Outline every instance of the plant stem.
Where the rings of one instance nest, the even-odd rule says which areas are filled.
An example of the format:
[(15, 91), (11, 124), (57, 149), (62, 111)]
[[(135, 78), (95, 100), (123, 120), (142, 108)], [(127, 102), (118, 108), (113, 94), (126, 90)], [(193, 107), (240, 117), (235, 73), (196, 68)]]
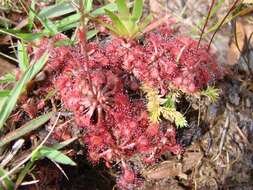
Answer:
[(204, 32), (206, 27), (211, 14), (211, 11), (214, 5), (215, 1), (216, 0), (212, 0), (208, 13), (207, 17), (205, 21), (205, 23), (202, 29), (199, 41), (198, 40), (197, 50), (199, 48), (201, 40), (202, 40)]
[(86, 49), (86, 31), (85, 18), (84, 11), (83, 0), (81, 0), (79, 1), (80, 13), (81, 13), (80, 24), (79, 36), (81, 44), (81, 51), (85, 56), (87, 60), (88, 57)]
[(237, 4), (240, 0), (236, 0), (231, 7), (227, 13), (218, 26), (216, 30), (212, 36), (210, 41), (208, 47), (207, 51), (209, 51), (210, 47), (215, 36), (218, 31), (225, 21), (226, 19), (229, 15), (235, 8)]
[(89, 71), (88, 70), (89, 66), (89, 62), (88, 59), (89, 59), (86, 46), (87, 44), (87, 39), (86, 35), (87, 29), (86, 31), (85, 15), (85, 11), (84, 7), (83, 0), (79, 0), (79, 7), (81, 15), (80, 22), (80, 23), (79, 38), (81, 46), (81, 53), (85, 55), (86, 61), (86, 71), (87, 73), (89, 86), (93, 96), (95, 96), (95, 92), (94, 92), (91, 80), (91, 76)]

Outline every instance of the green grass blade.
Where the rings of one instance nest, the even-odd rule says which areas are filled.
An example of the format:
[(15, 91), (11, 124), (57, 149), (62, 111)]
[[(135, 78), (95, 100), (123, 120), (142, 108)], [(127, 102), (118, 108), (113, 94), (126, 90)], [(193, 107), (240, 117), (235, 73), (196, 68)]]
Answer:
[(38, 150), (36, 154), (35, 153), (31, 159), (33, 161), (40, 159), (44, 157), (45, 157), (56, 162), (61, 164), (68, 165), (76, 166), (76, 163), (70, 159), (70, 158), (59, 151), (53, 148), (43, 146)]
[(35, 14), (31, 11), (32, 10), (30, 9), (35, 10), (35, 5), (36, 1), (34, 0), (32, 0), (29, 12), (28, 21), (28, 26), (29, 30), (32, 30), (33, 27)]
[(217, 3), (212, 10), (210, 14), (210, 18), (216, 14), (219, 9), (220, 9), (225, 1), (226, 0), (221, 0), (217, 2)]
[(0, 28), (0, 33), (7, 34), (5, 35), (10, 35), (16, 38), (20, 39), (24, 41), (32, 41), (36, 39), (40, 38), (44, 35), (41, 33), (24, 33), (19, 30), (10, 29), (6, 29)]
[[(209, 18), (210, 16), (209, 20), (210, 19), (216, 14), (223, 4), (225, 0), (221, 0), (217, 2), (217, 4), (212, 8)], [(201, 21), (196, 24), (197, 26), (192, 28), (192, 33), (197, 34), (199, 33), (199, 28), (203, 28), (206, 17), (205, 18), (201, 20)]]
[(28, 69), (29, 65), (29, 59), (26, 47), (25, 46), (23, 43), (23, 42), (18, 41), (18, 55), (19, 67), (23, 73)]
[[(215, 24), (210, 28), (209, 28), (207, 32), (206, 31), (204, 35), (206, 35), (211, 32), (216, 31), (221, 22), (220, 20), (219, 22), (218, 22)], [(239, 13), (232, 15), (228, 16), (227, 18), (222, 25), (223, 26), (226, 24), (230, 22), (238, 16), (239, 16), (240, 12)]]
[(78, 137), (74, 137), (72, 138), (67, 140), (53, 145), (52, 148), (58, 150), (63, 148), (75, 141), (77, 138)]
[(21, 171), (18, 176), (17, 180), (15, 182), (16, 188), (20, 186), (20, 185), (23, 181), (26, 175), (31, 171), (34, 164), (34, 162), (30, 161), (29, 161)]
[(12, 141), (17, 139), (37, 129), (47, 122), (52, 116), (53, 114), (53, 112), (51, 112), (44, 115), (38, 117), (28, 122), (19, 128), (11, 132), (6, 135), (5, 135), (1, 138), (0, 139), (0, 147), (1, 147), (11, 142)]
[(127, 19), (130, 17), (129, 9), (128, 9), (127, 5), (126, 0), (116, 0), (116, 2), (119, 13), (120, 18)]
[[(3, 98), (9, 96), (10, 92), (10, 90), (0, 90), (0, 98)], [(0, 143), (1, 143), (1, 142), (0, 141)]]
[(112, 26), (101, 21), (102, 22), (99, 21), (100, 24), (111, 31), (112, 33), (118, 36), (122, 35), (121, 34), (120, 31), (119, 31), (115, 28)]
[(69, 39), (63, 39), (61, 40), (60, 40), (54, 43), (54, 47), (68, 46), (72, 46), (73, 44), (73, 42)]
[(142, 15), (143, 9), (143, 0), (135, 0), (132, 14), (132, 18), (131, 18), (135, 23), (139, 21)]
[(93, 0), (85, 0), (85, 4), (84, 8), (85, 6), (85, 11), (88, 12), (92, 11), (93, 7), (92, 4), (93, 6)]
[[(14, 183), (8, 178), (10, 177), (6, 177), (2, 182), (0, 182), (0, 190), (3, 190), (7, 188), (9, 190), (13, 190), (14, 188)], [(0, 165), (0, 177), (4, 176), (6, 172)], [(5, 188), (1, 187), (1, 183), (4, 183), (4, 185), (7, 187)]]
[(97, 16), (100, 15), (105, 14), (105, 10), (108, 10), (112, 12), (117, 11), (117, 5), (114, 3), (110, 3), (97, 9), (91, 12), (92, 17), (93, 16)]
[(87, 38), (88, 40), (93, 38), (94, 37), (98, 34), (99, 30), (94, 29), (87, 32)]
[[(60, 20), (53, 22), (53, 24), (56, 30), (54, 31), (58, 30), (58, 32), (61, 32), (66, 31), (70, 29), (76, 28), (79, 24), (81, 15), (79, 14), (81, 13), (76, 13), (68, 16), (66, 16)], [(111, 3), (97, 9), (90, 13), (90, 15), (94, 17), (105, 13), (105, 9), (107, 9), (113, 12), (117, 10), (117, 7), (115, 3)], [(41, 19), (42, 18), (53, 18), (51, 14), (47, 15), (46, 13), (42, 12), (41, 11), (39, 15)], [(43, 32), (45, 34), (49, 33), (49, 31), (48, 29), (44, 29)]]
[(69, 14), (75, 11), (76, 11), (72, 4), (69, 2), (66, 1), (64, 2), (50, 6), (44, 8), (39, 12), (38, 16), (42, 18), (47, 18), (49, 19), (59, 17), (64, 15)]
[(49, 56), (47, 52), (43, 54), (43, 55), (35, 64), (31, 65), (27, 71), (24, 74), (21, 79), (17, 82), (15, 87), (12, 89), (10, 94), (8, 98), (5, 98), (2, 105), (2, 109), (0, 111), (0, 129), (2, 128), (5, 122), (11, 113), (14, 108), (19, 97), (23, 91), (28, 82), (33, 79), (34, 76), (42, 69), (46, 62)]
[(80, 17), (81, 17), (80, 13), (76, 13), (78, 14), (74, 14), (66, 17), (62, 19), (55, 22), (54, 23), (55, 27), (59, 30), (57, 31), (65, 31), (76, 27), (80, 21)]

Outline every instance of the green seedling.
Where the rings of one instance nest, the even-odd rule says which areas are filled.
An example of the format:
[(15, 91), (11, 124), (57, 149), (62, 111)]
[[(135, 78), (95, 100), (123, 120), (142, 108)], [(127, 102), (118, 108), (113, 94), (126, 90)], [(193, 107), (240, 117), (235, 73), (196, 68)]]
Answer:
[(105, 12), (112, 21), (113, 24), (111, 25), (101, 22), (101, 24), (111, 31), (113, 33), (118, 36), (126, 39), (129, 40), (137, 38), (142, 34), (143, 29), (145, 29), (150, 23), (152, 19), (151, 15), (147, 16), (142, 22), (141, 19), (143, 12), (143, 0), (135, 0), (133, 5), (132, 12), (129, 7), (128, 9), (127, 2), (124, 0), (116, 0), (117, 8), (117, 13), (113, 13), (113, 12), (105, 8)]

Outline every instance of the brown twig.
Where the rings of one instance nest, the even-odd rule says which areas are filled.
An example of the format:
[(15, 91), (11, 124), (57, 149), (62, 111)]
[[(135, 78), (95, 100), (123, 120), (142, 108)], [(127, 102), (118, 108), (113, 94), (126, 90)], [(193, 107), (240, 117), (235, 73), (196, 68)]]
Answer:
[(215, 1), (216, 0), (212, 0), (208, 13), (207, 17), (205, 21), (205, 23), (202, 29), (199, 41), (198, 40), (197, 50), (199, 48), (201, 40), (202, 40), (204, 32), (206, 27), (211, 14), (211, 11), (214, 5)]
[(222, 26), (226, 19), (229, 15), (235, 8), (238, 2), (242, 0), (235, 0), (235, 1), (229, 10), (220, 23), (212, 36), (208, 46), (208, 49), (206, 50), (209, 50), (213, 40), (216, 34), (219, 30), (221, 26)]

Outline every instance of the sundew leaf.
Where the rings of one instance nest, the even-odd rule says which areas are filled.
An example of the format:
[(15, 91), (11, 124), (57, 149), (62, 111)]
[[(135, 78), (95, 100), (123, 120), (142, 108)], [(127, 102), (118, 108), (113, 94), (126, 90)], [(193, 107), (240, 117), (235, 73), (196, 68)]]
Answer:
[(29, 65), (29, 58), (26, 47), (25, 46), (23, 43), (23, 42), (18, 41), (18, 59), (19, 67), (23, 73), (28, 69)]
[(33, 161), (40, 159), (44, 157), (45, 157), (51, 160), (61, 164), (67, 165), (76, 166), (76, 163), (69, 158), (69, 157), (57, 150), (53, 148), (43, 146), (36, 152), (31, 159)]
[(47, 52), (45, 52), (38, 61), (30, 66), (28, 70), (24, 73), (21, 79), (17, 82), (15, 86), (11, 91), (9, 96), (3, 100), (3, 103), (1, 107), (2, 108), (0, 111), (0, 129), (2, 128), (5, 122), (11, 113), (14, 108), (19, 97), (23, 91), (29, 81), (32, 80), (35, 75), (42, 69), (46, 62), (49, 56)]
[(37, 129), (47, 122), (52, 116), (53, 114), (53, 112), (52, 112), (45, 114), (34, 119), (28, 122), (19, 128), (11, 132), (6, 135), (5, 135), (1, 138), (0, 139), (0, 147), (1, 147), (7, 144), (12, 141), (17, 139)]
[(131, 18), (133, 22), (137, 23), (140, 19), (142, 15), (143, 9), (143, 0), (135, 0), (133, 9), (132, 16)]

